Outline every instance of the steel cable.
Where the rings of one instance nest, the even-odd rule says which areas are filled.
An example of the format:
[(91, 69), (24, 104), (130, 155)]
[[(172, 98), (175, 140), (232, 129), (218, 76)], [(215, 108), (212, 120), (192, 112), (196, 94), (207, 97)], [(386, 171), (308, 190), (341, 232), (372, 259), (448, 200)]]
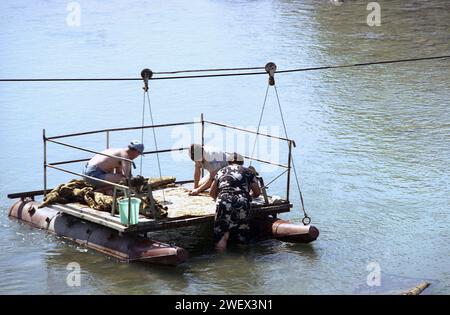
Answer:
[[(445, 59), (450, 58), (450, 55), (443, 55), (439, 56), (425, 57), (415, 58), (379, 61), (338, 65), (323, 66), (300, 68), (281, 70), (275, 71), (275, 73), (288, 73), (310, 71), (334, 69), (355, 67), (375, 65), (392, 64), (405, 62), (409, 62), (430, 60)], [(0, 82), (59, 82), (82, 81), (139, 81), (143, 78), (131, 77), (120, 77), (118, 78), (20, 78), (0, 79)], [(195, 75), (179, 76), (153, 77), (148, 80), (159, 80), (180, 79), (197, 78), (218, 77), (239, 76), (268, 74), (262, 71), (260, 72), (252, 72), (216, 74)], [(249, 67), (247, 68), (209, 69), (186, 70), (159, 72), (155, 72), (155, 74), (172, 74), (189, 72), (193, 73), (198, 72), (222, 71), (263, 69), (263, 67)]]

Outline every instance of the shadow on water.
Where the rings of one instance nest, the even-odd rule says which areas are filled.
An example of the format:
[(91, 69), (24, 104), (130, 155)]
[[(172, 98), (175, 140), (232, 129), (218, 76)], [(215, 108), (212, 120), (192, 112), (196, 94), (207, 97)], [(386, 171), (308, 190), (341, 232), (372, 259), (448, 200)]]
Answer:
[(170, 244), (174, 244), (178, 246), (182, 247), (189, 251), (191, 256), (200, 255), (206, 251), (214, 249), (214, 243), (212, 235), (213, 233), (213, 224), (211, 223), (202, 225), (185, 227), (171, 230), (167, 230), (155, 232), (148, 233), (147, 237), (151, 239), (156, 240)]
[[(160, 294), (181, 292), (185, 290), (188, 285), (188, 280), (185, 274), (187, 267), (186, 265), (181, 265), (177, 267), (156, 265), (143, 262), (134, 262), (130, 263), (122, 262), (117, 259), (54, 236), (53, 240), (57, 245), (54, 250), (46, 253), (44, 263), (49, 281), (56, 292), (71, 293), (120, 294)], [(66, 280), (70, 275), (73, 270), (68, 267), (73, 262), (80, 266), (81, 278), (81, 287), (72, 287), (67, 285)], [(50, 288), (50, 294), (54, 289)]]
[(297, 252), (297, 253), (302, 255), (307, 258), (314, 259), (318, 259), (319, 255), (317, 251), (314, 247), (313, 244), (297, 244), (285, 243), (285, 248), (292, 252)]
[[(150, 233), (147, 236), (152, 239), (171, 244), (175, 244), (184, 248), (189, 251), (191, 257), (210, 255), (224, 255), (218, 253), (215, 249), (215, 245), (213, 237), (213, 223), (203, 225), (181, 228), (170, 231), (166, 231)], [(246, 245), (229, 244), (226, 253), (231, 254), (236, 254), (250, 256), (252, 255), (256, 256), (273, 254), (282, 251), (293, 253), (297, 253), (312, 259), (316, 258), (317, 254), (312, 244), (300, 244), (286, 243), (272, 239), (264, 240), (253, 240), (250, 244)]]

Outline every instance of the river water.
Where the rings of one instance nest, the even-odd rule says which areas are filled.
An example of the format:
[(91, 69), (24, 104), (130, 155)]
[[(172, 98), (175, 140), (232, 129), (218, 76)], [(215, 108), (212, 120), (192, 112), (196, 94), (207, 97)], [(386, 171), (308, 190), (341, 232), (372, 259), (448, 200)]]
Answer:
[[(448, 59), (346, 69), (284, 74), (275, 76), (289, 134), (297, 143), (294, 153), (307, 209), (322, 235), (311, 245), (296, 245), (270, 240), (247, 247), (230, 248), (225, 254), (214, 253), (206, 231), (196, 228), (161, 233), (154, 238), (176, 242), (191, 250), (191, 260), (178, 267), (158, 267), (139, 264), (124, 264), (8, 218), (7, 209), (13, 202), (5, 197), (8, 193), (42, 188), (42, 128), (50, 135), (112, 127), (135, 126), (141, 124), (142, 82), (0, 83), (0, 210), (0, 294), (108, 294), (112, 293), (187, 294), (325, 294), (394, 293), (413, 286), (424, 280), (432, 282), (429, 293), (450, 294), (450, 236), (449, 232), (450, 188), (450, 68)], [(325, 1), (79, 1), (80, 21), (68, 18), (67, 1), (43, 1), (7, 0), (0, 2), (0, 78), (42, 77), (137, 77), (144, 66), (157, 71), (200, 68), (260, 66), (269, 61), (277, 62), (278, 69), (440, 55), (450, 53), (450, 4), (447, 0), (423, 1), (381, 1), (381, 26), (367, 26), (367, 1), (349, 1), (342, 4)], [(222, 78), (152, 81), (150, 87), (155, 123), (190, 121), (204, 113), (206, 118), (244, 127), (256, 127), (267, 83), (266, 75)], [(161, 155), (163, 174), (187, 180), (192, 176), (192, 164), (188, 160), (176, 161), (169, 155)], [(269, 131), (283, 133), (274, 95), (271, 89), (263, 122)], [(49, 148), (49, 161), (87, 157), (82, 152), (63, 150), (55, 145)], [(170, 147), (181, 140), (171, 128), (157, 132), (160, 147)], [(81, 267), (81, 286), (67, 286), (69, 262), (77, 262)], [(95, 136), (69, 140), (94, 149), (102, 149), (105, 139)], [(299, 194), (292, 189), (293, 212), (281, 216), (300, 223)], [(157, 176), (154, 155), (144, 158), (143, 174)], [(140, 133), (127, 133), (111, 137), (111, 145), (119, 146)], [(68, 180), (68, 176), (49, 171), (49, 187)], [(281, 195), (286, 181), (276, 181), (269, 192)], [(381, 273), (380, 287), (366, 279), (379, 269)], [(274, 177), (277, 170), (266, 170), (263, 176)], [(148, 133), (147, 148), (154, 146)]]

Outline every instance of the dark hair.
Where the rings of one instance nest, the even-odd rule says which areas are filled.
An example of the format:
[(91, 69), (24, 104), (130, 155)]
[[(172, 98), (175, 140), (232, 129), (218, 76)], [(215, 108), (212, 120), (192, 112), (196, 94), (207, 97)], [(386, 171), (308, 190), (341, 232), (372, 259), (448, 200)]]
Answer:
[(190, 149), (190, 157), (192, 161), (201, 161), (203, 158), (203, 148), (201, 145), (197, 144), (191, 144)]
[(233, 164), (242, 165), (244, 164), (244, 160), (243, 156), (235, 152), (235, 153), (232, 154), (228, 162), (229, 165)]

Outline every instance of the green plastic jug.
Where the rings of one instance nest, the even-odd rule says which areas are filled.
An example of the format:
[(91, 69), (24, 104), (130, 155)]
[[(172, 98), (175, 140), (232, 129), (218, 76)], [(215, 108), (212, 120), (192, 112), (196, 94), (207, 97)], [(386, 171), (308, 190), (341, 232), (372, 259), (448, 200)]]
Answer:
[[(138, 198), (131, 197), (131, 202), (130, 221), (130, 225), (134, 225), (138, 223), (139, 221), (139, 212), (141, 200)], [(119, 208), (120, 220), (122, 224), (128, 224), (128, 204), (129, 206), (128, 198), (123, 199), (119, 200)]]

